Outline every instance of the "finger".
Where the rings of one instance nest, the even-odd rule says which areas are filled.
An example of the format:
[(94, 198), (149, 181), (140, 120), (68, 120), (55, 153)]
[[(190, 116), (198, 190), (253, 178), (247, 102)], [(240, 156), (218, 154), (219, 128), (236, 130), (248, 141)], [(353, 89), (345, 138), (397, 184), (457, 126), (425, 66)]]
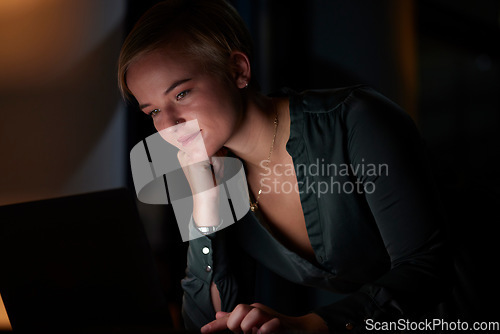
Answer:
[(228, 318), (227, 321), (227, 328), (233, 331), (234, 332), (238, 332), (242, 329), (241, 328), (240, 326), (243, 320), (252, 309), (254, 309), (254, 308), (248, 305), (244, 304), (240, 304), (235, 307), (235, 308), (231, 313)]
[(183, 168), (187, 165), (186, 160), (187, 160), (186, 153), (182, 151), (178, 151), (177, 156), (177, 158), (182, 168), (185, 169)]
[(214, 167), (216, 174), (218, 178), (221, 178), (223, 174), (224, 164), (224, 159), (227, 155), (228, 153), (228, 149), (224, 147), (223, 147), (215, 153), (211, 158), (210, 156), (210, 163), (214, 165)]
[(242, 331), (246, 334), (246, 333), (251, 333), (253, 327), (259, 328), (264, 324), (273, 318), (273, 317), (261, 309), (257, 308), (253, 308), (247, 314), (241, 322), (240, 327)]
[(260, 328), (260, 333), (265, 334), (270, 333), (274, 333), (280, 331), (281, 327), (281, 324), (280, 319), (276, 318), (272, 318), (272, 319), (263, 324)]
[(205, 325), (200, 329), (201, 333), (205, 334), (208, 333), (213, 333), (227, 329), (228, 329), (227, 325), (227, 321), (230, 315), (230, 313), (228, 313), (221, 317), (220, 317), (213, 321)]
[(214, 173), (211, 166), (207, 161), (194, 164), (190, 164), (182, 168), (194, 195), (205, 191), (214, 188), (216, 185)]
[(186, 152), (181, 150), (177, 152), (177, 157), (180, 163), (185, 166), (190, 165), (196, 164), (200, 162), (209, 161), (209, 157), (203, 154), (196, 153), (190, 152)]
[(227, 152), (222, 151), (222, 149), (218, 151), (212, 156), (208, 158), (210, 159), (209, 160), (210, 164), (215, 165), (217, 164), (222, 165)]
[(220, 157), (212, 157), (211, 163), (213, 166), (216, 178), (219, 180), (223, 177), (224, 171), (224, 158)]
[(214, 167), (211, 163), (210, 165), (211, 174), (212, 178), (213, 186), (216, 187), (217, 185), (216, 173), (214, 169)]
[(254, 303), (249, 306), (253, 307), (258, 308), (275, 317), (279, 317), (281, 314), (277, 312), (271, 308), (267, 306), (260, 303)]
[(229, 312), (226, 312), (220, 311), (216, 313), (216, 319), (223, 318), (221, 317), (225, 316), (229, 314)]

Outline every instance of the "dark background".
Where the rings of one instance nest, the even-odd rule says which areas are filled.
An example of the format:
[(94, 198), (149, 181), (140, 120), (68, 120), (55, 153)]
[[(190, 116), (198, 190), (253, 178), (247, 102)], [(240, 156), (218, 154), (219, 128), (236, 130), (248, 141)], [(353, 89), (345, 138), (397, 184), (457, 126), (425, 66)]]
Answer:
[[(311, 88), (329, 88), (362, 83), (369, 84), (402, 106), (415, 121), (427, 145), (430, 160), (446, 211), (458, 276), (457, 295), (481, 319), (498, 320), (497, 267), (499, 251), (496, 228), (499, 222), (499, 111), (500, 0), (312, 0), (304, 1), (264, 0), (231, 0), (248, 25), (257, 49), (253, 70), (266, 94), (287, 85), (298, 91)], [(154, 132), (151, 121), (133, 106), (125, 107), (118, 93), (116, 81), (116, 63), (124, 35), (144, 11), (156, 2), (151, 0), (35, 0), (29, 1), (1, 0), (0, 9), (0, 206), (127, 186), (134, 193), (128, 154), (134, 145)], [(138, 207), (151, 244), (155, 252), (170, 310), (177, 320), (182, 295), (179, 282), (184, 275), (187, 242), (182, 243), (171, 207), (138, 203)], [(259, 300), (285, 313), (300, 313), (331, 300), (336, 296), (296, 287), (260, 269)], [(23, 242), (29, 237), (37, 237), (36, 230), (27, 230), (32, 222), (27, 221), (26, 229), (10, 242), (21, 244), (27, 252), (39, 253), (37, 247)], [(75, 240), (61, 231), (60, 239), (71, 246)], [(35, 220), (37, 228), (50, 225), (45, 221)], [(70, 224), (72, 233), (79, 232), (76, 224)], [(0, 225), (9, 220), (0, 215)], [(4, 263), (0, 277), (6, 277)], [(0, 304), (0, 331), (3, 319)]]
[[(498, 166), (500, 110), (499, 91), (500, 30), (499, 25), (500, 2), (493, 0), (469, 1), (443, 0), (402, 1), (398, 0), (366, 1), (357, 0), (267, 1), (236, 0), (232, 2), (246, 22), (253, 36), (258, 53), (253, 68), (265, 93), (285, 86), (300, 90), (311, 88), (329, 88), (361, 83), (371, 85), (401, 105), (413, 117), (428, 147), (430, 158), (448, 217), (448, 224), (453, 239), (463, 301), (484, 319), (498, 319), (498, 307), (493, 306), (497, 293), (493, 291), (499, 275), (495, 275), (499, 249), (495, 227), (500, 221), (498, 210), (500, 203)], [(181, 279), (185, 265), (185, 245), (181, 242), (174, 224), (164, 227), (164, 244), (158, 254), (171, 283)], [(155, 131), (149, 121), (129, 105), (128, 122), (130, 147)], [(130, 1), (127, 16), (127, 30), (131, 27), (143, 11), (157, 1)], [(311, 303), (308, 292), (295, 288), (295, 299), (265, 300), (280, 310), (288, 311), (289, 302)], [(266, 295), (278, 294), (292, 286), (285, 282), (270, 280), (262, 289)], [(172, 301), (180, 303), (181, 292), (175, 284), (167, 284)], [(172, 214), (168, 207), (163, 214), (168, 216)], [(172, 253), (177, 254), (172, 264)]]

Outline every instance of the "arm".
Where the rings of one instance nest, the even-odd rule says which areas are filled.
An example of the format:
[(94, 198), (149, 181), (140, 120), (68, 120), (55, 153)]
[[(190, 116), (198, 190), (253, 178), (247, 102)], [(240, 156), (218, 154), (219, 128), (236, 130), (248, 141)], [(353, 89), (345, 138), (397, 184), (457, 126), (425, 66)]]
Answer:
[(198, 329), (215, 319), (215, 315), (218, 310), (229, 312), (239, 303), (248, 302), (252, 299), (253, 285), (253, 275), (254, 265), (250, 258), (238, 248), (237, 242), (232, 233), (234, 227), (230, 226), (208, 236), (203, 236), (195, 229), (191, 229), (192, 235), (188, 251), (186, 276), (181, 282), (184, 292), (182, 312), (186, 328), (191, 329)]
[[(182, 312), (187, 329), (198, 329), (205, 324), (215, 319), (215, 313), (220, 310), (222, 300), (224, 300), (225, 305), (234, 307), (235, 303), (229, 298), (237, 294), (226, 287), (236, 286), (231, 277), (225, 275), (225, 266), (224, 252), (220, 252), (224, 237), (221, 231), (209, 236), (205, 236), (201, 235), (195, 239), (191, 239), (188, 250), (186, 276), (181, 282), (184, 292)], [(222, 284), (221, 290), (222, 294), (222, 299), (216, 286), (215, 280)], [(215, 252), (219, 258), (219, 266), (214, 264)], [(191, 233), (200, 233), (192, 229)]]
[(186, 278), (182, 280), (182, 286), (184, 290), (183, 311), (186, 327), (191, 328), (199, 328), (215, 318), (215, 312), (232, 310), (238, 301), (247, 302), (253, 290), (253, 265), (246, 254), (241, 251), (230, 223), (226, 223), (223, 228), (212, 234), (204, 235), (198, 230), (196, 226), (215, 226), (220, 224), (220, 216), (224, 218), (225, 222), (229, 222), (233, 217), (227, 217), (229, 206), (228, 200), (225, 196), (219, 197), (219, 191), (223, 191), (223, 187), (214, 187), (215, 183), (220, 184), (226, 169), (228, 179), (233, 175), (235, 165), (230, 163), (226, 167), (222, 157), (226, 155), (225, 149), (221, 149), (216, 155), (210, 159), (213, 169), (208, 165), (208, 161), (193, 164), (189, 156), (179, 153), (179, 158), (193, 194), (193, 212), (189, 225), (189, 235), (190, 245), (188, 250)]
[[(215, 282), (213, 254), (215, 249), (215, 234), (205, 236), (197, 229), (197, 225), (204, 226), (217, 226), (220, 220), (219, 213), (219, 190), (216, 186), (216, 181), (223, 173), (223, 159), (211, 158), (210, 161), (196, 155), (191, 155), (183, 151), (178, 151), (178, 158), (191, 189), (193, 200), (193, 212), (189, 225), (189, 235), (190, 245), (188, 249), (188, 259), (186, 277), (181, 281), (184, 292), (182, 313), (187, 328), (199, 328), (203, 324), (214, 318), (216, 312), (221, 310), (221, 300), (219, 291)], [(224, 156), (225, 152), (218, 152), (216, 156)], [(222, 271), (218, 268), (218, 272)]]
[(365, 319), (392, 320), (420, 315), (443, 299), (449, 287), (448, 277), (451, 266), (445, 244), (443, 217), (433, 182), (430, 168), (427, 163), (424, 146), (416, 128), (410, 117), (394, 104), (371, 89), (363, 88), (354, 91), (345, 102), (342, 117), (346, 127), (349, 158), (353, 165), (386, 164), (389, 172), (378, 175), (364, 175), (359, 172), (354, 176), (363, 183), (374, 185), (373, 192), (365, 194), (366, 201), (374, 217), (391, 261), (391, 269), (377, 280), (363, 286), (359, 291), (332, 305), (317, 309), (315, 312), (326, 320), (331, 330), (341, 332), (346, 330), (363, 332)]

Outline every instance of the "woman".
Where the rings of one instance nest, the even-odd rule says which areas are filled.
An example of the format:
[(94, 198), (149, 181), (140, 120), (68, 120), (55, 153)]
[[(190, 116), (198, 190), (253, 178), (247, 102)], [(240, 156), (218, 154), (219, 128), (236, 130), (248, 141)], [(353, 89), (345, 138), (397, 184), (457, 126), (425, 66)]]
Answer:
[[(262, 96), (252, 75), (252, 53), (250, 35), (235, 10), (223, 0), (173, 0), (160, 3), (144, 14), (125, 41), (119, 60), (119, 84), (124, 96), (136, 99), (143, 112), (151, 116), (157, 130), (173, 129), (196, 119), (200, 129), (194, 137), (203, 139), (208, 157), (223, 156), (229, 152), (243, 161), (251, 196), (252, 210), (237, 224), (218, 231), (217, 192), (194, 193), (192, 227), (199, 237), (189, 242), (187, 275), (182, 283), (184, 294), (183, 315), (187, 328), (201, 328), (204, 333), (227, 329), (246, 332), (259, 330), (263, 333), (290, 329), (317, 332), (365, 331), (371, 323), (402, 318), (416, 319), (427, 314), (446, 297), (449, 263), (445, 248), (440, 209), (421, 140), (411, 119), (393, 103), (370, 88), (362, 86), (298, 93), (285, 89), (274, 97)], [(248, 255), (290, 281), (346, 294), (342, 300), (299, 317), (283, 315), (263, 305), (253, 303), (251, 265), (247, 265)], [(183, 167), (200, 160), (181, 147), (178, 157)], [(186, 168), (186, 175), (192, 189), (196, 188), (194, 171)], [(212, 159), (215, 174), (220, 174), (223, 167), (219, 159)]]

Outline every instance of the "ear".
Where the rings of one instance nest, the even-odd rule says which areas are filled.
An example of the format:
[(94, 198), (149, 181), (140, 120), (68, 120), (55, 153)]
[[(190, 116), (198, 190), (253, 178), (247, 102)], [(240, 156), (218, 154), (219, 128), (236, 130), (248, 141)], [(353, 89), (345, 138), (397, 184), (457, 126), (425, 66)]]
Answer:
[(234, 81), (237, 87), (241, 89), (247, 87), (248, 83), (250, 82), (251, 74), (250, 62), (247, 55), (245, 53), (238, 51), (232, 51), (230, 58), (230, 62), (233, 68), (232, 71)]

